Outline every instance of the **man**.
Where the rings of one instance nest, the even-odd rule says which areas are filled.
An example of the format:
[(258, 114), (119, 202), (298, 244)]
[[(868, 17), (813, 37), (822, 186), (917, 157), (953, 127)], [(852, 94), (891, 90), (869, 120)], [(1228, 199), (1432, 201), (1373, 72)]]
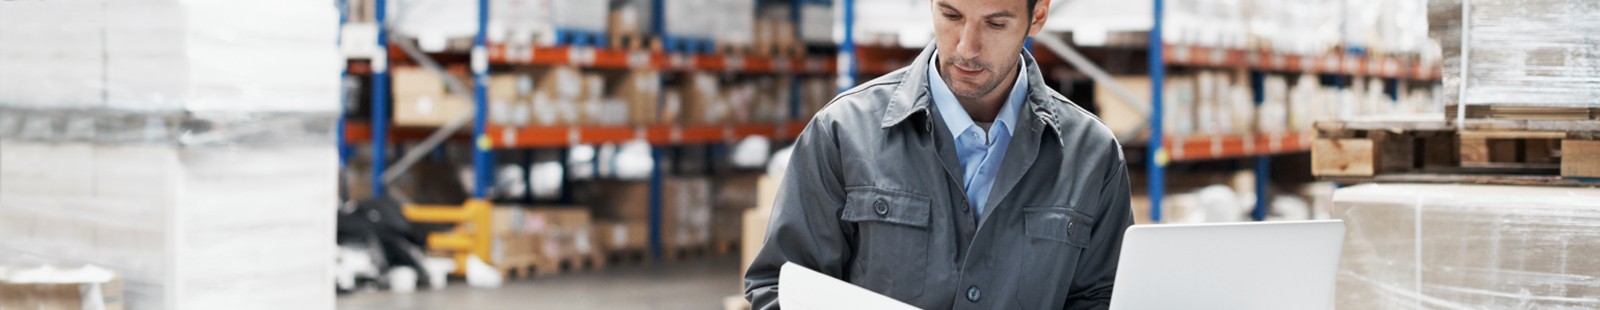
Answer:
[(1131, 223), (1126, 167), (1118, 143), (1098, 120), (1046, 86), (1034, 58), (1023, 49), (1025, 38), (1040, 31), (1047, 19), (1048, 3), (1035, 0), (931, 0), (936, 42), (924, 50), (910, 66), (844, 92), (812, 119), (798, 140), (776, 199), (767, 240), (745, 275), (745, 294), (757, 309), (777, 308), (779, 268), (789, 261), (910, 304), (926, 309), (1073, 309), (1106, 308), (1109, 304), (1123, 232)]

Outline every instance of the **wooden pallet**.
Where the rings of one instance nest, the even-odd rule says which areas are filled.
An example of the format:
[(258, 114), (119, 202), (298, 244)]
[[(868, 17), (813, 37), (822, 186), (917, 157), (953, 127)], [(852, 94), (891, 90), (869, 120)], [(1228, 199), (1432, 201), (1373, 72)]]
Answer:
[(1323, 121), (1316, 124), (1319, 136), (1312, 144), (1312, 169), (1314, 175), (1327, 179), (1346, 181), (1408, 180), (1422, 182), (1565, 185), (1578, 186), (1595, 183), (1588, 179), (1600, 177), (1600, 121), (1584, 120), (1470, 120), (1459, 126), (1435, 114), (1431, 117), (1412, 119), (1394, 117), (1345, 121)]
[(542, 255), (534, 255), (504, 258), (496, 267), (506, 279), (532, 278), (580, 271), (600, 269), (606, 266), (605, 255), (596, 252), (588, 254), (573, 254), (553, 258)]
[(712, 242), (711, 249), (712, 254), (723, 255), (738, 252), (740, 248), (740, 244), (741, 240), (720, 240)]
[[(1465, 110), (1467, 119), (1502, 119), (1525, 120), (1560, 120), (1575, 121), (1600, 119), (1600, 108), (1592, 107), (1570, 107), (1503, 105), (1466, 105)], [(1458, 106), (1452, 105), (1445, 109), (1446, 118), (1454, 119), (1458, 112)]]
[(614, 265), (638, 265), (647, 263), (651, 261), (650, 256), (650, 252), (648, 248), (638, 248), (636, 249), (619, 249), (607, 250), (605, 254), (605, 260), (607, 264)]
[(670, 247), (663, 249), (662, 257), (664, 261), (679, 261), (706, 257), (712, 254), (712, 249), (710, 245), (700, 245), (698, 246), (692, 246)]

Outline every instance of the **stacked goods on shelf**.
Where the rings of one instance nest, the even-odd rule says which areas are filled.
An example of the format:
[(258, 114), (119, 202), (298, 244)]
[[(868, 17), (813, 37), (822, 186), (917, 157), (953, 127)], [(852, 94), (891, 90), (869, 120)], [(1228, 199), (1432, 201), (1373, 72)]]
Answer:
[(788, 119), (791, 77), (785, 76), (778, 77), (762, 76), (748, 78), (721, 85), (721, 97), (727, 104), (729, 111), (727, 122), (743, 124), (750, 123), (758, 123), (769, 124)]
[[(670, 177), (663, 179), (661, 187), (661, 242), (664, 249), (669, 250), (702, 247), (709, 244), (711, 227), (711, 188), (709, 179), (701, 177)], [(599, 192), (594, 209), (595, 217), (611, 223), (621, 222), (630, 227), (636, 227), (637, 223), (648, 223), (650, 216), (650, 193), (649, 184), (645, 182), (606, 181), (595, 184)]]
[(609, 0), (609, 10), (607, 18), (607, 29), (612, 46), (633, 50), (641, 49), (646, 47), (648, 37), (655, 33), (652, 20), (654, 7), (654, 0)]
[[(393, 105), (393, 120), (395, 126), (441, 126), (453, 120), (473, 113), (474, 107), (470, 93), (464, 94), (450, 91), (447, 87), (444, 78), (436, 72), (420, 67), (396, 67), (391, 70)], [(462, 73), (451, 72), (457, 79), (464, 82), (470, 82), (471, 78)]]
[(672, 89), (667, 91), (664, 114), (665, 122), (692, 125), (718, 124), (727, 123), (731, 112), (727, 101), (722, 96), (720, 80), (717, 74), (705, 72), (689, 72), (684, 74), (681, 83)]
[(754, 47), (755, 53), (765, 55), (794, 55), (797, 48), (803, 48), (797, 36), (796, 24), (792, 17), (792, 7), (785, 3), (768, 2), (760, 7), (755, 22), (755, 30)]
[(834, 79), (826, 77), (800, 77), (799, 89), (800, 115), (795, 115), (794, 119), (804, 121), (808, 120), (830, 102), (839, 93)]
[[(491, 0), (486, 33), (489, 42), (526, 46), (568, 44), (605, 45), (607, 5), (606, 1), (516, 0)], [(468, 50), (478, 30), (478, 0), (409, 0), (388, 3), (387, 7), (390, 11), (387, 17), (397, 35), (416, 40), (422, 50), (431, 52)], [(352, 0), (352, 7), (360, 8), (370, 6), (371, 0)]]
[(0, 2), (0, 69), (0, 124), (0, 237), (0, 256), (23, 254), (74, 264), (91, 263), (114, 271), (123, 280), (125, 306), (136, 309), (203, 309), (258, 305), (298, 309), (333, 309), (334, 292), (329, 285), (333, 268), (338, 155), (331, 140), (338, 112), (340, 59), (335, 45), (338, 14), (328, 3), (304, 2), (82, 1), (9, 2)]
[(592, 239), (599, 249), (608, 253), (629, 252), (642, 253), (648, 250), (649, 224), (645, 221), (632, 221), (609, 219), (596, 219), (593, 226)]
[(1593, 206), (1600, 200), (1600, 190), (1589, 188), (1568, 188), (1486, 185), (1367, 184), (1337, 189), (1333, 194), (1333, 215), (1344, 220), (1347, 229), (1336, 284), (1336, 308), (1371, 309), (1426, 307), (1541, 308), (1600, 308), (1599, 293), (1591, 280), (1600, 273), (1600, 259), (1593, 255), (1600, 246), (1600, 211)]
[(1384, 1), (1380, 0), (1193, 0), (1168, 2), (1166, 6), (1163, 34), (1164, 43), (1175, 45), (1191, 45), (1234, 49), (1265, 50), (1291, 54), (1320, 55), (1342, 48), (1368, 51), (1368, 55), (1415, 55), (1427, 53), (1432, 46), (1426, 35), (1425, 0)]
[(533, 264), (539, 273), (554, 273), (560, 262), (569, 262), (574, 265), (598, 254), (592, 236), (591, 211), (586, 207), (560, 206), (523, 207), (519, 206), (496, 206), (493, 215), (493, 226), (494, 238), (491, 253), (491, 261), (504, 269), (525, 267)]
[(661, 72), (654, 70), (630, 70), (623, 73), (606, 77), (602, 82), (608, 84), (604, 90), (606, 94), (598, 104), (597, 108), (592, 106), (588, 116), (594, 125), (610, 126), (625, 125), (650, 125), (662, 123), (658, 116), (661, 93)]
[(666, 50), (675, 52), (694, 53), (709, 53), (713, 47), (711, 43), (717, 34), (717, 20), (721, 16), (711, 16), (706, 14), (719, 10), (713, 7), (723, 0), (677, 0), (660, 2), (662, 15), (664, 19), (661, 23), (663, 28), (658, 30)]
[(835, 34), (835, 8), (832, 0), (792, 0), (800, 1), (799, 6), (798, 19), (795, 26), (799, 40), (806, 45), (820, 45), (827, 46), (835, 44), (834, 38)]
[(757, 182), (757, 192), (753, 207), (746, 210), (742, 216), (741, 253), (741, 274), (748, 269), (754, 258), (764, 244), (768, 226), (774, 203), (778, 190), (779, 180), (771, 176), (761, 176)]
[[(1249, 221), (1256, 206), (1257, 190), (1254, 183), (1257, 176), (1248, 170), (1229, 173), (1188, 173), (1179, 178), (1169, 178), (1168, 189), (1162, 198), (1161, 223), (1204, 223)], [(1332, 185), (1328, 183), (1308, 183), (1280, 189), (1275, 186), (1269, 190), (1270, 207), (1264, 221), (1323, 219), (1328, 217), (1327, 206), (1317, 204), (1319, 198), (1317, 193)], [(1138, 224), (1151, 224), (1150, 198), (1140, 189), (1135, 189), (1131, 200), (1134, 221)]]
[(755, 4), (756, 0), (709, 0), (710, 11), (700, 12), (699, 19), (706, 19), (711, 21), (713, 39), (719, 48), (719, 52), (734, 52), (730, 54), (740, 54), (749, 50), (753, 45), (756, 34), (755, 30), (756, 24), (755, 18), (756, 10)]
[[(1462, 21), (1463, 0), (1432, 1), (1429, 7), (1430, 34), (1441, 43), (1443, 55), (1443, 101), (1450, 105), (1463, 104), (1475, 110), (1480, 106), (1492, 110), (1557, 109), (1552, 113), (1523, 113), (1539, 119), (1588, 119), (1594, 116), (1568, 112), (1560, 108), (1600, 108), (1600, 70), (1594, 70), (1600, 63), (1600, 5), (1592, 1), (1576, 0), (1524, 1), (1500, 0), (1470, 1), (1471, 17)], [(1467, 117), (1479, 117), (1475, 111), (1468, 111)], [(1467, 57), (1465, 69), (1461, 65), (1463, 56)]]
[(671, 177), (662, 181), (661, 240), (663, 248), (669, 251), (676, 249), (693, 249), (708, 246), (711, 238), (711, 182), (707, 177)]
[(721, 247), (741, 243), (742, 225), (742, 218), (746, 212), (757, 205), (760, 181), (765, 176), (758, 174), (739, 174), (721, 177), (716, 180), (715, 197), (711, 221), (713, 226), (711, 239), (714, 246)]
[[(1220, 70), (1197, 70), (1169, 73), (1165, 84), (1163, 128), (1165, 134), (1183, 135), (1243, 134), (1257, 132), (1286, 132), (1311, 130), (1313, 121), (1399, 113), (1439, 112), (1443, 108), (1434, 99), (1437, 88), (1430, 85), (1410, 85), (1406, 82), (1398, 82), (1400, 95), (1392, 97), (1386, 93), (1383, 78), (1354, 78), (1349, 88), (1322, 85), (1315, 74), (1295, 74), (1292, 86), (1288, 80), (1291, 76), (1277, 73), (1264, 74), (1262, 81), (1262, 97), (1259, 105), (1253, 102), (1248, 76)], [(1108, 87), (1101, 85), (1096, 87), (1095, 103), (1101, 112), (1100, 117), (1119, 137), (1130, 137), (1144, 130), (1146, 117), (1131, 104), (1112, 94)], [(1114, 78), (1123, 86), (1134, 90), (1149, 89), (1149, 76), (1121, 76)], [(1134, 95), (1148, 101), (1149, 93), (1135, 91)]]
[(534, 126), (574, 126), (592, 123), (597, 113), (602, 112), (602, 100), (606, 85), (603, 77), (598, 74), (582, 72), (578, 68), (569, 66), (554, 66), (531, 70), (534, 88), (528, 98)]
[[(931, 43), (933, 30), (931, 1), (862, 1), (856, 3), (854, 25), (854, 39), (856, 44), (863, 46), (903, 47), (920, 49)], [(807, 37), (809, 41), (816, 37)]]

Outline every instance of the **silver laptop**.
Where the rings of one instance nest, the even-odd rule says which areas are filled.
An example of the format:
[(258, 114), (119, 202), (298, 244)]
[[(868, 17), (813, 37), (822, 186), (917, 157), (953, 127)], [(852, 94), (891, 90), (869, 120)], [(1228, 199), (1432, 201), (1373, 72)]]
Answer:
[(1137, 225), (1127, 229), (1121, 252), (1110, 309), (1331, 309), (1336, 272), (1345, 230), (1343, 220), (1317, 221), (1270, 222), (1176, 225)]

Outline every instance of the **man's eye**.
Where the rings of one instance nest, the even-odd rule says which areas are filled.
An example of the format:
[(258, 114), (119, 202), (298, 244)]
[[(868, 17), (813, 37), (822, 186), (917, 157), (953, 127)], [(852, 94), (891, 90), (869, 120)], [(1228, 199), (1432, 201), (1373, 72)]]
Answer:
[(953, 14), (949, 14), (947, 13), (942, 15), (949, 20), (957, 20), (961, 17), (959, 15)]
[(1006, 26), (1004, 23), (990, 22), (988, 24), (991, 28), (998, 29), (1002, 29)]

